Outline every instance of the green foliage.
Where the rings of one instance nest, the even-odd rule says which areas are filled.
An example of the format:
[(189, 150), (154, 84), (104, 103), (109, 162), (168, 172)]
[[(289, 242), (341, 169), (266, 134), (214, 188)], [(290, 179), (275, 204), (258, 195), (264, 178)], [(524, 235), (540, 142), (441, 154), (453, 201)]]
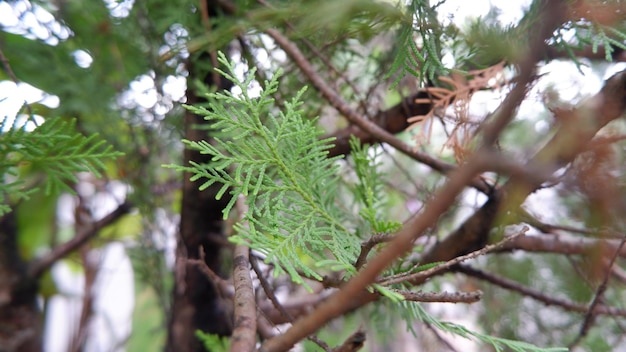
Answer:
[(400, 229), (401, 224), (393, 221), (386, 221), (381, 219), (384, 215), (384, 193), (383, 186), (384, 175), (379, 171), (380, 169), (376, 163), (379, 155), (375, 155), (371, 158), (367, 155), (369, 148), (360, 144), (359, 140), (351, 135), (350, 144), (352, 151), (352, 158), (354, 162), (356, 175), (359, 181), (355, 186), (353, 191), (356, 196), (359, 203), (364, 205), (359, 214), (362, 218), (366, 220), (374, 233), (392, 233)]
[[(235, 65), (220, 53), (219, 60), (227, 69), (218, 71), (242, 90), (240, 96), (229, 92), (209, 93), (209, 108), (186, 107), (211, 122), (211, 129), (218, 135), (212, 144), (206, 141), (184, 141), (188, 146), (212, 157), (212, 162), (206, 165), (193, 163), (188, 167), (169, 165), (169, 167), (190, 172), (193, 180), (205, 180), (199, 188), (204, 189), (216, 183), (221, 185), (216, 197), (222, 197), (228, 192), (231, 198), (224, 212), (224, 218), (228, 217), (238, 197), (243, 196), (249, 209), (236, 227), (237, 235), (232, 238), (234, 242), (243, 243), (266, 255), (266, 261), (276, 265), (276, 274), (287, 272), (293, 281), (305, 285), (302, 276), (319, 279), (321, 275), (315, 269), (342, 270), (350, 275), (355, 273), (353, 264), (359, 249), (359, 232), (350, 230), (358, 226), (358, 221), (351, 223), (337, 203), (338, 186), (336, 158), (326, 158), (327, 140), (319, 139), (321, 133), (311, 122), (304, 119), (298, 109), (301, 91), (277, 113), (273, 109), (272, 93), (276, 91), (279, 73), (265, 83), (265, 88), (256, 99), (251, 97), (248, 90), (254, 71), (241, 83), (234, 76)], [(376, 158), (368, 156), (368, 149), (353, 139), (351, 143), (355, 172), (358, 182), (350, 188), (360, 210), (359, 214), (373, 232), (384, 232), (398, 229), (399, 224), (380, 220), (382, 212), (382, 177), (375, 162)], [(522, 342), (481, 334), (454, 323), (442, 322), (431, 316), (418, 304), (404, 301), (402, 296), (387, 287), (372, 285), (373, 289), (378, 290), (409, 324), (418, 319), (440, 330), (491, 345), (497, 351), (508, 349), (515, 351), (553, 352), (566, 350), (558, 348), (541, 348)], [(217, 337), (197, 332), (208, 348), (225, 348)], [(423, 271), (439, 263), (432, 263), (417, 268)]]
[(224, 352), (229, 351), (230, 347), (230, 339), (227, 337), (221, 337), (216, 334), (208, 334), (198, 330), (196, 331), (196, 335), (203, 345), (207, 351), (220, 352)]
[(146, 286), (142, 281), (135, 279), (135, 302), (132, 321), (132, 333), (126, 346), (128, 351), (158, 351), (163, 349), (165, 343), (166, 333), (162, 326), (165, 325), (165, 318), (163, 310), (154, 308), (161, 306), (162, 302), (159, 300), (158, 293), (151, 287)]
[(520, 28), (512, 26), (503, 26), (497, 19), (498, 12), (492, 10), (489, 14), (471, 21), (463, 38), (463, 42), (468, 47), (469, 56), (462, 58), (461, 65), (468, 64), (476, 68), (485, 68), (504, 60), (508, 62), (514, 62), (523, 56), (527, 49), (526, 36), (520, 34)]
[(5, 195), (10, 194), (14, 201), (27, 198), (36, 184), (29, 184), (24, 181), (31, 175), (37, 176), (39, 171), (45, 173), (45, 194), (56, 194), (63, 190), (72, 192), (71, 187), (67, 184), (76, 182), (76, 172), (93, 172), (97, 177), (101, 176), (100, 170), (106, 169), (102, 160), (118, 157), (123, 154), (117, 152), (96, 134), (86, 137), (77, 130), (75, 119), (66, 122), (59, 118), (50, 118), (30, 132), (24, 126), (18, 127), (15, 122), (8, 126), (9, 119), (5, 118), (0, 124), (0, 130), (4, 131), (0, 137), (0, 172), (3, 178), (0, 188), (0, 215), (9, 211), (10, 207), (6, 204)]
[[(566, 52), (571, 60), (580, 66), (581, 64), (573, 50), (582, 48), (587, 45), (591, 45), (593, 54), (597, 53), (601, 46), (605, 54), (605, 60), (609, 61), (613, 61), (613, 54), (616, 49), (626, 50), (626, 46), (624, 42), (626, 39), (626, 28), (617, 26), (610, 26), (582, 21), (579, 22), (567, 23), (562, 30), (558, 31), (555, 38), (555, 43), (558, 48)], [(567, 33), (574, 33), (574, 41), (567, 41), (563, 36)]]
[[(392, 86), (396, 86), (399, 82), (407, 73), (422, 79), (426, 78), (431, 80), (440, 75), (444, 75), (447, 71), (441, 61), (441, 54), (439, 38), (441, 34), (441, 29), (437, 20), (436, 11), (430, 6), (429, 1), (419, 0), (412, 0), (406, 9), (412, 17), (408, 23), (402, 23), (399, 31), (398, 40), (398, 51), (394, 56), (394, 60), (386, 77), (387, 78), (397, 73), (394, 82)], [(418, 39), (414, 38), (417, 33)]]
[[(285, 270), (296, 283), (304, 283), (302, 276), (321, 279), (321, 275), (312, 268), (313, 264), (333, 270), (351, 270), (359, 249), (359, 239), (348, 224), (343, 209), (337, 206), (336, 201), (338, 182), (336, 158), (326, 158), (329, 140), (320, 140), (321, 131), (311, 122), (303, 118), (299, 109), (302, 90), (289, 102), (285, 102), (285, 111), (276, 113), (271, 109), (273, 101), (271, 94), (275, 92), (280, 74), (276, 74), (265, 86), (259, 97), (255, 99), (249, 95), (248, 88), (254, 76), (253, 71), (243, 83), (234, 78), (234, 63), (229, 63), (221, 53), (219, 61), (227, 68), (227, 72), (218, 71), (242, 90), (241, 95), (237, 96), (229, 92), (208, 94), (211, 100), (210, 109), (187, 107), (192, 111), (203, 116), (212, 123), (213, 130), (222, 131), (223, 137), (215, 138), (216, 146), (204, 141), (197, 142), (185, 141), (188, 146), (212, 157), (211, 165), (201, 165), (194, 163), (189, 167), (175, 167), (193, 173), (192, 180), (206, 179), (200, 188), (205, 189), (215, 183), (222, 184), (216, 198), (221, 198), (227, 191), (232, 197), (223, 212), (226, 219), (239, 196), (244, 196), (249, 207), (244, 219), (236, 227), (238, 234), (231, 239), (236, 242), (244, 243), (267, 256), (266, 261), (277, 264), (277, 275)], [(327, 259), (329, 252), (334, 258)]]
[[(22, 258), (29, 260), (33, 258), (40, 252), (42, 248), (48, 248), (55, 232), (55, 225), (57, 198), (55, 195), (47, 195), (42, 192), (33, 192), (28, 198), (19, 202), (15, 208), (18, 233), (18, 246)], [(32, 210), (37, 208), (37, 212)]]
[[(412, 322), (417, 319), (443, 332), (447, 332), (468, 339), (482, 342), (491, 346), (498, 352), (504, 351), (527, 352), (549, 352), (568, 351), (568, 348), (541, 348), (528, 343), (495, 337), (487, 335), (474, 331), (470, 330), (463, 326), (455, 323), (441, 321), (432, 316), (418, 303), (405, 301), (400, 303), (398, 307), (402, 311), (402, 315), (408, 322)], [(406, 325), (410, 328), (410, 323)]]
[(355, 185), (353, 191), (359, 204), (363, 204), (363, 208), (358, 212), (362, 219), (366, 220), (370, 227), (365, 233), (373, 232), (376, 233), (392, 233), (398, 231), (403, 224), (393, 221), (387, 221), (383, 219), (385, 215), (385, 208), (383, 182), (385, 178), (381, 171), (377, 162), (379, 154), (374, 155), (371, 157), (367, 154), (369, 149), (368, 145), (363, 146), (353, 135), (350, 139), (350, 146), (352, 150), (352, 159), (354, 162), (354, 168), (358, 181)]

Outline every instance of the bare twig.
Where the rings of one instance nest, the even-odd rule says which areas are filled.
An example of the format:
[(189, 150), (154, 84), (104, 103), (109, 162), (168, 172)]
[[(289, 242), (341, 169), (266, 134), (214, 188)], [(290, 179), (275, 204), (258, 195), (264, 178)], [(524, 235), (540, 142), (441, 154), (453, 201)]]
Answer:
[(598, 287), (585, 315), (585, 317), (579, 333), (577, 337), (570, 346), (571, 349), (579, 343), (588, 333), (596, 317), (596, 308), (599, 306), (603, 296), (608, 286), (608, 282), (611, 272), (611, 270), (614, 265), (616, 260), (619, 256), (620, 252), (626, 243), (626, 236), (621, 241), (621, 242), (617, 250), (613, 254), (609, 262), (602, 281)]
[(57, 261), (79, 248), (88, 241), (97, 235), (101, 229), (111, 224), (130, 211), (132, 207), (129, 202), (124, 202), (115, 210), (100, 220), (90, 225), (87, 225), (80, 229), (76, 236), (70, 240), (53, 248), (52, 251), (45, 256), (33, 262), (29, 268), (29, 276), (35, 278), (39, 277)]
[[(257, 276), (265, 293), (272, 303), (275, 308), (286, 318), (287, 318), (289, 322), (293, 322), (295, 320), (292, 314), (289, 313), (285, 308), (278, 300), (274, 292), (267, 279), (264, 275), (258, 263), (258, 259), (254, 256), (251, 256), (250, 259), (251, 265)], [(319, 345), (325, 351), (329, 352), (330, 348), (324, 341), (320, 339), (315, 336), (308, 336), (309, 340)]]
[(392, 289), (392, 291), (401, 295), (408, 301), (423, 302), (435, 302), (458, 303), (477, 303), (482, 297), (482, 291), (460, 292), (416, 292)]
[(450, 268), (464, 261), (475, 258), (502, 247), (506, 243), (524, 235), (529, 229), (525, 226), (522, 230), (512, 235), (506, 237), (499, 242), (491, 245), (488, 245), (480, 249), (466, 255), (460, 256), (448, 261), (435, 266), (429, 269), (417, 272), (397, 275), (391, 278), (384, 279), (377, 283), (385, 286), (408, 281), (416, 282), (420, 282), (442, 271)]
[(367, 257), (373, 247), (378, 244), (390, 241), (393, 237), (388, 234), (375, 234), (369, 239), (365, 242), (361, 244), (361, 251), (357, 260), (354, 267), (358, 270), (366, 263)]
[(217, 292), (226, 297), (233, 297), (233, 289), (232, 284), (222, 278), (218, 275), (207, 265), (205, 255), (204, 247), (200, 245), (199, 252), (199, 259), (187, 259), (188, 264), (197, 266), (200, 270), (215, 287)]
[[(547, 305), (557, 306), (569, 311), (580, 313), (584, 313), (588, 312), (588, 306), (563, 299), (558, 298), (530, 288), (512, 280), (465, 265), (460, 265), (455, 267), (455, 271), (460, 272), (472, 277), (483, 280), (500, 287), (518, 293), (536, 300)], [(610, 307), (603, 305), (597, 305), (594, 312), (596, 314), (610, 315), (626, 317), (626, 310)]]
[[(600, 92), (586, 102), (579, 108), (571, 112), (568, 122), (563, 124), (559, 130), (546, 145), (527, 164), (527, 168), (533, 170), (543, 170), (543, 174), (551, 174), (571, 162), (582, 152), (596, 133), (609, 122), (618, 118), (623, 115), (626, 109), (626, 71), (622, 71), (609, 78)], [(505, 210), (517, 208), (530, 193), (541, 186), (541, 177), (529, 178), (523, 173), (518, 176), (514, 174), (510, 179), (501, 189), (499, 200), (493, 197), (463, 223), (458, 229), (439, 243), (424, 255), (425, 262), (434, 262), (447, 260), (481, 245), (486, 239), (492, 223), (497, 214), (502, 214)]]
[[(535, 236), (528, 236), (520, 237), (503, 245), (497, 252), (508, 252), (514, 250), (522, 250), (530, 252), (534, 252), (555, 253), (571, 255), (579, 255), (586, 254), (600, 247), (609, 249), (613, 248), (617, 249), (620, 245), (620, 241), (612, 239), (605, 239), (582, 237), (564, 236), (539, 235)], [(626, 248), (622, 248), (617, 252), (620, 257), (626, 258)]]
[[(314, 45), (308, 39), (304, 38), (300, 38), (300, 41), (306, 45), (308, 49), (324, 63), (328, 69), (338, 76), (351, 88), (355, 95), (362, 98), (363, 97), (361, 92), (345, 74), (336, 68), (328, 58)], [(364, 113), (367, 114), (368, 110), (364, 100), (360, 98), (359, 104)], [(264, 0), (258, 0), (256, 1), (266, 7), (273, 9), (276, 8)], [(295, 31), (295, 28), (291, 22), (285, 20), (285, 23), (289, 29)]]
[[(249, 248), (243, 245), (236, 245), (234, 252), (234, 261), (233, 276), (235, 292), (234, 301), (234, 328), (232, 334), (230, 352), (251, 352), (255, 350), (256, 342), (256, 331), (257, 327), (256, 304), (254, 290), (250, 273)], [(246, 214), (248, 210), (242, 195), (235, 202), (241, 218)]]

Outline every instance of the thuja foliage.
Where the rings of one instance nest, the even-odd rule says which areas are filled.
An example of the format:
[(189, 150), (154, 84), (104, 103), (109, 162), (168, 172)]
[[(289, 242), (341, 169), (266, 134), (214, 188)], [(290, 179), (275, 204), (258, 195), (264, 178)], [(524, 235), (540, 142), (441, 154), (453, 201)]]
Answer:
[(439, 42), (442, 30), (437, 19), (436, 7), (431, 7), (429, 1), (419, 0), (412, 0), (408, 5), (408, 13), (412, 14), (410, 23), (403, 24), (399, 29), (397, 53), (391, 66), (388, 77), (395, 73), (399, 73), (395, 78), (393, 86), (397, 85), (402, 77), (408, 73), (416, 77), (432, 79), (443, 74), (447, 71), (441, 60), (441, 43)]
[[(235, 63), (229, 62), (221, 52), (218, 60), (226, 69), (217, 71), (241, 89), (240, 95), (225, 91), (208, 94), (208, 108), (187, 106), (192, 112), (204, 116), (211, 126), (214, 142), (202, 141), (183, 141), (188, 147), (212, 156), (210, 164), (200, 164), (192, 162), (190, 166), (166, 165), (177, 170), (190, 172), (192, 181), (202, 180), (201, 190), (218, 183), (217, 199), (229, 194), (231, 198), (223, 213), (224, 218), (228, 218), (239, 196), (244, 198), (249, 209), (235, 226), (236, 234), (230, 239), (237, 243), (242, 243), (266, 256), (266, 262), (274, 265), (276, 274), (288, 273), (294, 282), (306, 285), (304, 278), (321, 280), (323, 271), (342, 271), (349, 277), (356, 273), (354, 265), (359, 253), (361, 241), (374, 234), (394, 232), (400, 227), (399, 223), (385, 220), (381, 175), (378, 170), (375, 156), (369, 156), (367, 148), (352, 140), (354, 175), (352, 182), (340, 182), (337, 158), (327, 158), (327, 151), (330, 140), (320, 139), (322, 132), (315, 126), (315, 122), (302, 116), (300, 97), (304, 90), (299, 91), (291, 101), (285, 102), (283, 111), (277, 110), (271, 97), (277, 88), (280, 71), (264, 84), (264, 88), (258, 97), (252, 97), (248, 89), (254, 77), (253, 71), (242, 81), (235, 78)], [(472, 331), (460, 325), (438, 321), (415, 302), (402, 302), (402, 297), (379, 285), (373, 285), (376, 290), (393, 299), (388, 301), (403, 318), (410, 322), (420, 320), (444, 331), (492, 345), (496, 351), (563, 351), (563, 349), (542, 349), (526, 343), (494, 337)], [(200, 334), (199, 338), (208, 346), (215, 348), (223, 343), (216, 335)]]
[(25, 124), (18, 126), (17, 119), (10, 119), (5, 117), (0, 123), (0, 174), (2, 178), (0, 185), (0, 216), (12, 210), (10, 204), (26, 198), (33, 192), (38, 189), (39, 180), (28, 176), (38, 174), (34, 171), (41, 171), (45, 176), (43, 182), (46, 194), (57, 193), (61, 191), (73, 191), (69, 185), (77, 181), (76, 172), (93, 172), (97, 177), (101, 176), (101, 172), (105, 167), (103, 161), (123, 155), (117, 152), (96, 133), (86, 137), (76, 129), (76, 119), (65, 121), (59, 118), (49, 118), (33, 130), (28, 132)]
[(221, 198), (227, 191), (232, 198), (222, 213), (227, 218), (239, 196), (244, 197), (249, 209), (244, 218), (236, 227), (237, 235), (231, 238), (235, 242), (244, 243), (266, 256), (266, 261), (276, 265), (276, 274), (287, 272), (295, 283), (304, 283), (303, 277), (321, 280), (320, 269), (354, 271), (353, 264), (357, 257), (361, 242), (354, 223), (336, 203), (339, 184), (337, 158), (327, 158), (328, 140), (319, 139), (322, 132), (315, 126), (315, 122), (304, 118), (300, 109), (302, 89), (291, 101), (285, 102), (284, 111), (275, 111), (271, 96), (276, 91), (280, 72), (267, 82), (259, 97), (251, 97), (248, 88), (254, 77), (253, 71), (242, 83), (235, 78), (234, 65), (220, 53), (219, 60), (227, 69), (219, 72), (241, 89), (242, 94), (236, 95), (230, 92), (209, 93), (210, 104), (209, 109), (188, 106), (190, 110), (205, 117), (219, 133), (214, 146), (206, 141), (185, 141), (188, 147), (212, 156), (212, 164), (202, 165), (192, 162), (191, 166), (177, 168), (193, 173), (192, 180), (205, 180), (200, 188), (205, 189), (215, 183), (222, 185), (216, 197)]
[(220, 352), (225, 352), (230, 350), (230, 340), (226, 337), (215, 334), (208, 334), (199, 330), (196, 331), (196, 335), (203, 345), (207, 351)]
[[(405, 301), (400, 303), (397, 308), (401, 309), (401, 315), (409, 321), (419, 320), (438, 330), (450, 333), (471, 340), (479, 341), (491, 345), (495, 351), (500, 352), (508, 351), (523, 352), (559, 352), (568, 351), (568, 348), (559, 347), (551, 348), (541, 348), (525, 342), (501, 338), (470, 330), (464, 326), (459, 324), (439, 320), (431, 315), (418, 303)], [(415, 334), (408, 322), (407, 327)]]

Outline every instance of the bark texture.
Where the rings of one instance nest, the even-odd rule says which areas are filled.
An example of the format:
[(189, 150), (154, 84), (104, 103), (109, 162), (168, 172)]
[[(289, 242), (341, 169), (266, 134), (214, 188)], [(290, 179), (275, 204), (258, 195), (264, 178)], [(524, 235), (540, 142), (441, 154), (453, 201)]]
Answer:
[[(166, 351), (178, 352), (205, 351), (195, 334), (197, 330), (228, 337), (232, 332), (232, 312), (231, 303), (221, 298), (214, 282), (209, 281), (196, 265), (188, 265), (188, 259), (200, 259), (199, 251), (202, 246), (206, 254), (205, 261), (208, 267), (219, 275), (223, 273), (222, 256), (226, 241), (222, 212), (229, 199), (227, 194), (220, 200), (214, 199), (220, 185), (214, 185), (203, 191), (198, 190), (202, 180), (195, 182), (189, 181), (190, 174), (184, 174), (180, 228), (177, 241), (176, 259), (172, 308), (169, 321)], [(207, 124), (203, 118), (187, 111), (184, 118), (184, 138), (192, 141), (211, 140), (209, 131), (200, 127)], [(232, 87), (226, 80), (215, 81), (217, 76), (200, 68), (190, 59), (188, 66), (189, 72), (188, 83), (198, 79), (208, 86), (217, 87), (218, 91)], [(185, 149), (183, 165), (188, 165), (192, 161), (202, 164), (210, 161), (210, 156), (202, 155), (196, 151)], [(218, 6), (216, 1), (207, 1), (205, 9), (209, 11), (209, 17), (219, 16)], [(187, 104), (193, 105), (202, 101), (190, 87), (187, 91)], [(211, 56), (207, 53), (200, 56), (197, 60), (212, 62)]]

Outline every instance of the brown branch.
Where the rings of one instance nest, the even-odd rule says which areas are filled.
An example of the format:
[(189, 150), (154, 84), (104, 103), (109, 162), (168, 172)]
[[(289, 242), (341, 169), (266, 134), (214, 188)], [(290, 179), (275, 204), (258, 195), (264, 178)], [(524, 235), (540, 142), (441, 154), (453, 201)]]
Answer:
[(232, 298), (233, 294), (233, 289), (232, 284), (222, 278), (218, 275), (207, 265), (204, 248), (203, 246), (200, 246), (199, 251), (199, 259), (187, 259), (187, 264), (197, 266), (201, 272), (205, 275), (209, 282), (213, 284), (216, 291), (220, 293), (224, 297), (228, 297)]
[(522, 230), (512, 235), (506, 237), (498, 243), (486, 246), (480, 249), (465, 255), (457, 257), (428, 269), (414, 273), (407, 273), (393, 276), (393, 277), (384, 279), (378, 282), (379, 284), (387, 286), (404, 282), (409, 281), (416, 283), (422, 282), (432, 276), (461, 263), (464, 261), (478, 257), (497, 249), (501, 247), (508, 242), (524, 235), (528, 231), (528, 227), (524, 227)]
[(428, 302), (465, 303), (474, 303), (479, 301), (482, 297), (482, 291), (460, 292), (416, 292), (392, 289), (392, 291), (401, 295), (408, 301), (423, 302)]
[[(582, 106), (571, 112), (567, 122), (563, 123), (555, 135), (547, 144), (526, 166), (529, 170), (542, 170), (543, 175), (551, 174), (571, 162), (578, 154), (582, 152), (600, 128), (623, 115), (626, 108), (626, 71), (622, 71), (609, 78), (600, 92)], [(530, 193), (541, 186), (541, 177), (527, 178), (523, 174), (518, 176), (514, 175), (501, 189), (499, 198), (492, 197), (459, 228), (424, 255), (425, 262), (444, 261), (482, 246), (486, 240), (489, 231), (494, 220), (498, 214), (503, 214), (508, 209), (516, 209)], [(508, 219), (503, 219), (505, 224)]]
[(443, 171), (447, 166), (429, 155), (415, 150), (410, 146), (388, 132), (372, 121), (362, 117), (350, 107), (336, 91), (330, 87), (316, 71), (311, 64), (305, 57), (296, 45), (278, 31), (270, 28), (265, 30), (265, 33), (271, 37), (291, 58), (313, 85), (329, 103), (334, 108), (351, 122), (370, 135), (380, 141), (389, 144), (401, 152), (416, 160)]
[[(326, 67), (336, 75), (342, 79), (350, 88), (356, 96), (361, 96), (362, 98), (362, 93), (360, 91), (346, 75), (345, 73), (337, 69), (327, 57), (314, 45), (308, 39), (304, 38), (300, 38), (300, 41), (305, 44), (306, 47), (326, 65)], [(257, 0), (257, 2), (270, 9), (274, 9), (276, 8), (264, 0)], [(367, 114), (367, 107), (363, 99), (359, 100), (359, 104), (363, 112)], [(292, 23), (288, 21), (284, 21), (287, 27), (291, 30), (295, 32), (296, 30)]]
[[(373, 118), (373, 122), (386, 131), (391, 134), (396, 134), (405, 130), (410, 125), (407, 121), (411, 116), (423, 115), (429, 112), (432, 104), (416, 103), (416, 99), (428, 97), (424, 91), (404, 98), (401, 102), (386, 110), (379, 111)], [(349, 143), (350, 136), (354, 136), (360, 140), (362, 144), (373, 144), (381, 142), (366, 131), (361, 129), (354, 124), (323, 137), (331, 137), (335, 138), (334, 145), (329, 150), (329, 156), (348, 155), (351, 151)], [(441, 161), (433, 165), (440, 171), (450, 169), (453, 165)]]
[[(307, 314), (312, 310), (329, 295), (327, 291), (311, 294), (303, 296), (291, 298), (280, 304), (296, 321), (300, 317)], [(274, 324), (278, 324), (291, 323), (292, 321), (287, 319), (282, 313), (277, 310), (271, 302), (265, 301), (259, 303), (259, 307), (265, 317)]]
[[(78, 352), (85, 349), (85, 344), (89, 336), (89, 323), (94, 313), (94, 304), (96, 292), (94, 288), (95, 281), (99, 271), (99, 263), (92, 259), (90, 255), (88, 246), (81, 246), (80, 251), (81, 259), (84, 272), (83, 294), (81, 309), (77, 325), (68, 347), (68, 352)], [(84, 225), (79, 222), (79, 226)], [(101, 262), (101, 257), (97, 259)]]
[[(256, 342), (257, 319), (256, 312), (256, 302), (250, 273), (249, 248), (243, 245), (236, 245), (234, 252), (234, 258), (233, 279), (235, 292), (234, 301), (234, 327), (231, 340), (230, 352), (251, 352), (255, 350)], [(248, 210), (242, 195), (235, 201), (241, 218), (246, 214)]]
[[(454, 270), (475, 278), (485, 281), (497, 286), (520, 294), (529, 297), (547, 305), (553, 306), (557, 306), (566, 310), (579, 313), (585, 313), (589, 310), (587, 305), (577, 303), (567, 300), (550, 296), (542, 292), (534, 290), (515, 281), (465, 265), (458, 265)], [(593, 311), (597, 314), (626, 317), (626, 310), (611, 307), (603, 305), (597, 305)]]
[(626, 243), (626, 236), (621, 241), (620, 245), (611, 257), (602, 281), (597, 289), (586, 313), (583, 323), (581, 326), (579, 334), (569, 347), (572, 349), (587, 335), (596, 317), (596, 309), (600, 304), (605, 292), (608, 287), (608, 282), (611, 272), (611, 270), (622, 249)]
[(345, 340), (343, 344), (333, 349), (332, 352), (355, 352), (360, 350), (363, 346), (366, 339), (365, 333), (360, 329), (359, 329)]
[[(328, 321), (361, 304), (364, 304), (374, 299), (373, 295), (362, 291), (375, 280), (382, 270), (412, 247), (413, 241), (422, 235), (427, 228), (435, 223), (441, 214), (445, 212), (465, 186), (484, 168), (484, 160), (477, 156), (470, 159), (467, 164), (452, 173), (447, 183), (427, 205), (422, 214), (411, 219), (396, 235), (393, 241), (339, 291), (332, 296), (308, 316), (298, 321), (285, 333), (265, 342), (260, 349), (264, 352), (288, 350), (298, 341), (321, 327)], [(306, 60), (297, 47), (275, 30), (270, 29), (265, 32), (272, 37), (300, 68), (307, 77), (329, 102), (334, 107), (352, 122), (367, 132), (402, 151), (407, 146), (370, 121), (360, 118), (321, 78)], [(542, 27), (533, 41), (531, 47), (543, 45), (544, 41), (564, 19), (564, 3), (560, 1), (553, 1), (548, 3), (541, 20)], [(514, 109), (516, 100), (523, 98), (525, 86), (523, 92), (506, 98), (497, 118), (484, 129), (485, 146), (490, 146), (501, 130), (512, 117), (505, 115), (507, 111)], [(530, 57), (524, 64), (535, 63), (539, 60), (538, 53), (531, 52)], [(418, 155), (413, 156), (410, 149), (407, 154), (421, 161), (422, 157)], [(526, 84), (523, 77), (516, 82), (520, 86)], [(449, 260), (457, 255), (444, 259)], [(507, 100), (513, 101), (507, 104)]]
[(90, 225), (87, 225), (80, 229), (76, 236), (70, 240), (53, 248), (47, 255), (32, 262), (29, 267), (28, 275), (33, 278), (38, 278), (56, 262), (82, 246), (98, 234), (101, 229), (113, 223), (124, 215), (130, 212), (132, 208), (131, 203), (124, 202), (115, 210), (103, 218)]
[(361, 251), (359, 255), (355, 264), (355, 268), (358, 270), (366, 263), (368, 255), (374, 246), (378, 244), (388, 242), (393, 238), (388, 234), (375, 234), (366, 241), (361, 244)]
[[(288, 311), (278, 300), (274, 292), (267, 279), (263, 274), (261, 269), (258, 263), (256, 256), (250, 256), (250, 262), (255, 273), (260, 282), (263, 289), (265, 293), (274, 306), (289, 322), (293, 322), (295, 320), (293, 316)], [(319, 345), (325, 351), (330, 351), (330, 347), (322, 340), (314, 336), (308, 336), (309, 340)]]
[[(522, 250), (530, 252), (536, 252), (555, 253), (567, 255), (581, 255), (586, 254), (600, 247), (617, 249), (620, 245), (620, 241), (612, 239), (605, 239), (582, 237), (543, 235), (538, 235), (534, 236), (528, 236), (520, 237), (512, 241), (507, 243), (500, 248), (497, 252), (506, 252), (516, 250)], [(622, 248), (617, 252), (620, 257), (626, 258), (626, 248)]]

